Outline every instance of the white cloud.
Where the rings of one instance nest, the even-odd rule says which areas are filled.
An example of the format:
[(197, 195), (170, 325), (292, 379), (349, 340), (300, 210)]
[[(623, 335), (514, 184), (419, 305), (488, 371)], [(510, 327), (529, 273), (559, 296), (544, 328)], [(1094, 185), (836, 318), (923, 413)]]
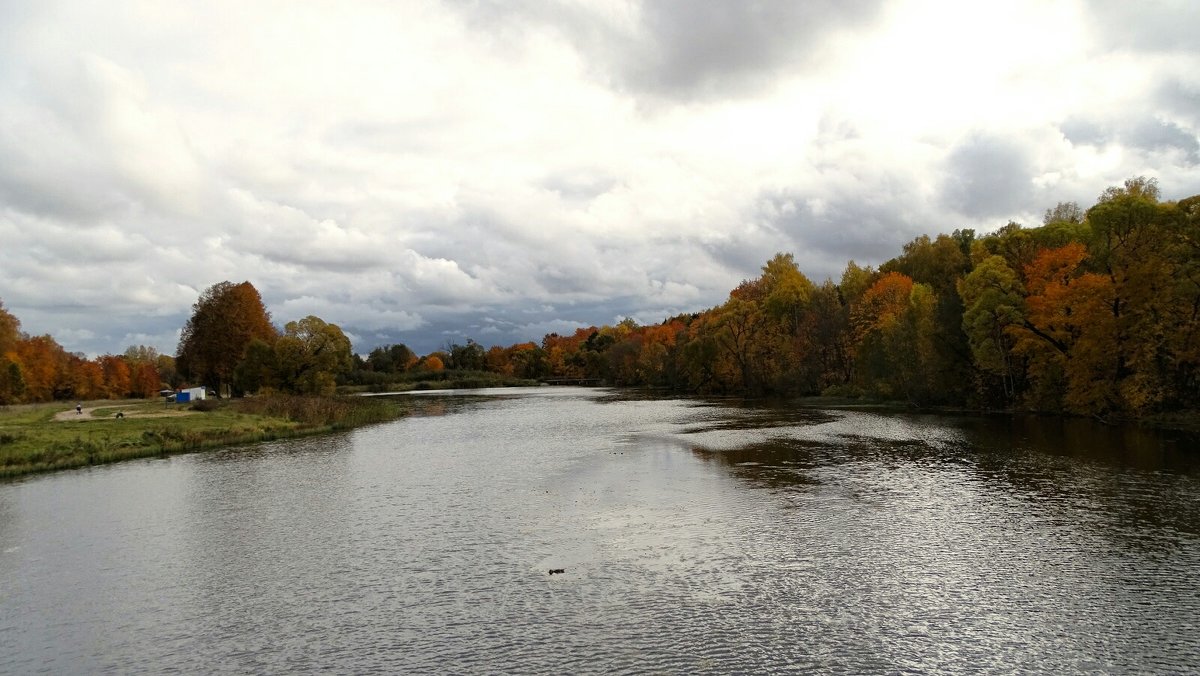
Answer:
[(642, 2), (311, 4), (228, 1), (198, 9), (175, 4), (50, 2), (0, 6), (0, 297), (32, 333), (51, 332), (70, 349), (105, 353), (141, 336), (167, 352), (200, 291), (218, 281), (253, 281), (279, 324), (313, 313), (366, 341), (401, 342), (432, 350), (449, 334), (515, 340), (626, 315), (648, 322), (722, 302), (729, 289), (779, 250), (792, 251), (809, 277), (837, 276), (848, 258), (878, 264), (914, 236), (965, 227), (987, 230), (1014, 219), (1030, 222), (1060, 199), (1088, 203), (1105, 187), (1137, 174), (1155, 175), (1170, 198), (1200, 193), (1198, 49), (1182, 29), (1197, 10), (1187, 2), (1138, 13), (1106, 0), (1069, 0), (966, 3), (938, 0), (790, 4)]

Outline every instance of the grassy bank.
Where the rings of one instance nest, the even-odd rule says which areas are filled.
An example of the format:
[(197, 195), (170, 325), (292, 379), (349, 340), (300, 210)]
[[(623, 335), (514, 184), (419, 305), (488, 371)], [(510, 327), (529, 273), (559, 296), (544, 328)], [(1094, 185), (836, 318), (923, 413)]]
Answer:
[(134, 458), (159, 456), (246, 443), (310, 435), (394, 419), (406, 413), (407, 402), (401, 400), (352, 397), (320, 398), (316, 397), (268, 396), (229, 401), (207, 400), (194, 408), (139, 400), (87, 402), (83, 414), (77, 414), (68, 403), (55, 403), (0, 408), (0, 478), (114, 462)]
[(471, 371), (449, 370), (451, 371), (429, 372), (425, 371), (398, 373), (377, 373), (361, 372), (357, 374), (356, 381), (338, 387), (339, 394), (399, 392), (441, 389), (470, 389), (537, 386), (540, 381), (515, 377), (484, 371)]

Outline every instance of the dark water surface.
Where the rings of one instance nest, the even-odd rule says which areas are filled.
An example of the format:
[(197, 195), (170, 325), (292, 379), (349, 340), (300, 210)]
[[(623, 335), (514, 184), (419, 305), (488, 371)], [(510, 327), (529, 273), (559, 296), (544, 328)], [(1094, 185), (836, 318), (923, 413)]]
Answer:
[(1200, 451), (1194, 438), (1059, 420), (955, 417), (810, 410), (692, 400), (639, 398), (603, 390), (539, 389), (421, 395), (423, 414), (351, 433), (67, 472), (0, 485), (0, 673), (573, 673), (588, 672), (721, 673), (795, 670), (820, 673), (949, 672), (1200, 672)]

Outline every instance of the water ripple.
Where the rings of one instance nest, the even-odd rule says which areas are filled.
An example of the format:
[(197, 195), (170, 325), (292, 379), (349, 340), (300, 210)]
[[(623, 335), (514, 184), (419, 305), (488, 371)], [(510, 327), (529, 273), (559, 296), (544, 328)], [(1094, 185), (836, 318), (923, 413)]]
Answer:
[(429, 414), (344, 435), (71, 472), (0, 486), (0, 671), (163, 673), (712, 673), (786, 671), (829, 673), (1195, 672), (1200, 666), (1200, 466), (1175, 446), (1127, 432), (1100, 434), (1074, 424), (743, 406), (738, 403), (627, 397), (603, 390), (544, 388), (503, 393), (439, 393)]

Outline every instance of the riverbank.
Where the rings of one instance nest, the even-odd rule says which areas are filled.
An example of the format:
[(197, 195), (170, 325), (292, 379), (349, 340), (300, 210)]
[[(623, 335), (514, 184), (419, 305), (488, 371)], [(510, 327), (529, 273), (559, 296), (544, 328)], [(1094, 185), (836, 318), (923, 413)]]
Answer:
[(1194, 433), (1200, 433), (1200, 410), (1184, 410), (1151, 414), (1141, 417), (1111, 415), (1106, 417), (1077, 415), (1065, 412), (1050, 412), (1014, 409), (984, 409), (950, 406), (935, 406), (917, 407), (902, 401), (830, 396), (807, 396), (785, 400), (804, 408), (862, 410), (873, 410), (890, 412), (923, 413), (946, 415), (998, 415), (1074, 419), (1090, 419), (1108, 425), (1132, 425), (1155, 429)]
[(340, 385), (337, 389), (338, 394), (359, 394), (451, 389), (473, 389), (538, 386), (540, 381), (533, 379), (526, 379), (483, 371), (452, 371), (376, 374), (360, 372), (357, 378), (350, 382)]
[(279, 395), (230, 400), (206, 400), (190, 406), (140, 400), (86, 402), (81, 413), (65, 402), (16, 406), (0, 409), (0, 477), (13, 477), (36, 473), (97, 465), (144, 457), (158, 457), (213, 448), (319, 434), (398, 418), (406, 414), (410, 404), (400, 399), (349, 397), (304, 397)]

